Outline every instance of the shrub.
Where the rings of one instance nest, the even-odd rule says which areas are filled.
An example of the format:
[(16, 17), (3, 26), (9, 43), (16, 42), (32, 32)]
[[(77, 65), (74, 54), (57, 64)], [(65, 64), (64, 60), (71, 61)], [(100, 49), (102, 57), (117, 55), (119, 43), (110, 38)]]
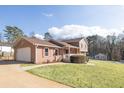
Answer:
[(70, 59), (71, 63), (87, 63), (89, 60), (87, 56), (81, 55), (74, 55), (70, 56)]

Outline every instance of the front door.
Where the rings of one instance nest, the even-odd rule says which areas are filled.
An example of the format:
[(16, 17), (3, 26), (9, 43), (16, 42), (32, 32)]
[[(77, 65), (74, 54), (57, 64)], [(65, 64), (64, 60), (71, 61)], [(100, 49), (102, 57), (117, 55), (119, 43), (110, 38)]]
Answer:
[(66, 54), (68, 54), (68, 50), (65, 50)]

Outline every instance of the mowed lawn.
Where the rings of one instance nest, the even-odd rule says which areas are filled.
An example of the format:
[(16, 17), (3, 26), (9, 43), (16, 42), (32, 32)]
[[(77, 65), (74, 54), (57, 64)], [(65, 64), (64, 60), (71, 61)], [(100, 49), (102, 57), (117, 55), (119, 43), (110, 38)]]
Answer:
[(41, 77), (43, 77), (51, 80), (56, 81), (60, 83), (74, 87), (79, 87), (86, 88), (84, 87), (93, 88), (91, 87), (98, 88), (113, 88), (124, 87), (124, 64), (120, 64), (108, 61), (104, 61), (90, 60), (90, 63), (95, 65), (78, 64), (70, 64), (56, 65), (41, 67), (29, 70), (27, 71)]

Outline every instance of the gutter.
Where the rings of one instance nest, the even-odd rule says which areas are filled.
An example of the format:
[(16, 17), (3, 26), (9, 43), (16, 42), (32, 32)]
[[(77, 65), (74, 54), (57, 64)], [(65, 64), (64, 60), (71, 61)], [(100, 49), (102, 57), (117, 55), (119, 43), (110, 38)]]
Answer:
[(53, 46), (41, 44), (37, 44), (35, 43), (32, 45), (39, 46), (43, 46), (50, 47), (59, 48), (63, 48), (58, 46)]

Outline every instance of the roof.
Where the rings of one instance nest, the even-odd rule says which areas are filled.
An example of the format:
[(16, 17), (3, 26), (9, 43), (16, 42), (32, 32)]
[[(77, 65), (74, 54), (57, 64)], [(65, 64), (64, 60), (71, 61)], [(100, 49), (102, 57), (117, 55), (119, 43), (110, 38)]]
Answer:
[(65, 42), (59, 41), (59, 43), (60, 43), (64, 46), (73, 46)]
[(56, 45), (49, 42), (48, 41), (39, 39), (35, 37), (24, 37), (20, 39), (24, 39), (34, 45), (43, 46), (56, 47), (60, 47)]
[(76, 38), (74, 39), (69, 39), (61, 40), (64, 42), (78, 42), (82, 39), (84, 38)]
[(99, 53), (94, 56), (108, 56), (102, 53)]
[(84, 39), (84, 40), (88, 45), (88, 42), (86, 38), (82, 37), (81, 38), (69, 39), (63, 40), (61, 41), (69, 43), (74, 42), (78, 42), (83, 39)]
[(79, 48), (76, 46), (74, 46), (65, 42), (59, 41), (52, 39), (48, 41), (62, 47), (68, 47)]
[(70, 47), (79, 48), (76, 46), (74, 46), (65, 42), (60, 41), (58, 42), (64, 45), (64, 47)]

